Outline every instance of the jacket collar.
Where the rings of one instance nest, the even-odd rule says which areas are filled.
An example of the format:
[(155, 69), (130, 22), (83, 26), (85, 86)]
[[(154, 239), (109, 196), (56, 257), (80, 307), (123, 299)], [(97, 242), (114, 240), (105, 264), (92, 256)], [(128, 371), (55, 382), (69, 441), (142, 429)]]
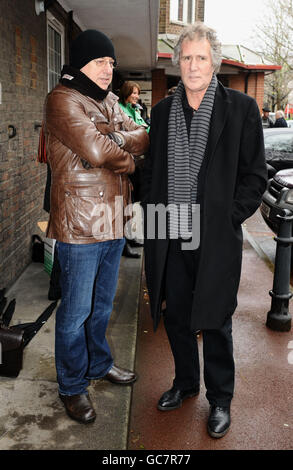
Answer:
[(209, 156), (209, 165), (215, 152), (217, 145), (226, 123), (228, 112), (229, 106), (231, 102), (227, 91), (223, 85), (218, 81), (218, 86), (216, 91), (213, 111), (210, 124), (210, 129), (207, 148), (207, 152)]
[(113, 93), (114, 92), (109, 91), (109, 92), (107, 96), (104, 101), (112, 108), (119, 99), (118, 96)]
[(103, 90), (83, 73), (79, 70), (71, 66), (65, 65), (61, 72), (61, 76), (60, 83), (65, 86), (72, 88), (78, 91), (84, 95), (89, 97), (97, 101), (101, 101), (105, 99), (110, 91), (109, 89)]

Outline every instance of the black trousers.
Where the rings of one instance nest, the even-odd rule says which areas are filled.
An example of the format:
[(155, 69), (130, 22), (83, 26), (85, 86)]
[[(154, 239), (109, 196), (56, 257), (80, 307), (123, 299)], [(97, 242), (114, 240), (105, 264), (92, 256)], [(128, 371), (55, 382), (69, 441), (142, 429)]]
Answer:
[[(199, 355), (196, 334), (190, 330), (190, 323), (193, 295), (193, 289), (196, 279), (199, 255), (198, 251), (181, 251), (181, 240), (170, 240), (167, 260), (165, 280), (166, 310), (164, 322), (175, 364), (175, 372), (174, 385), (179, 389), (184, 390), (195, 387), (199, 387), (200, 375)], [(204, 369), (204, 379), (207, 392), (206, 396), (210, 404), (215, 404), (219, 406), (229, 406), (233, 396), (234, 386), (234, 367), (232, 333), (232, 319), (230, 315), (219, 330), (202, 330)]]

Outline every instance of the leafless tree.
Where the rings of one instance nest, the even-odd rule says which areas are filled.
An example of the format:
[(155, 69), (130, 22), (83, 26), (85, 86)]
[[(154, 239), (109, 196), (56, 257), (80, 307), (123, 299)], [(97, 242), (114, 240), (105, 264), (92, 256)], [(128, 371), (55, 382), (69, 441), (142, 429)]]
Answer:
[(284, 109), (287, 103), (290, 90), (287, 84), (293, 79), (293, 57), (292, 53), (293, 33), (293, 0), (267, 0), (265, 3), (263, 20), (261, 24), (257, 25), (256, 34), (260, 50), (269, 61), (282, 66), (282, 69), (266, 76), (265, 81), (265, 102), (269, 104), (272, 110), (279, 109)]

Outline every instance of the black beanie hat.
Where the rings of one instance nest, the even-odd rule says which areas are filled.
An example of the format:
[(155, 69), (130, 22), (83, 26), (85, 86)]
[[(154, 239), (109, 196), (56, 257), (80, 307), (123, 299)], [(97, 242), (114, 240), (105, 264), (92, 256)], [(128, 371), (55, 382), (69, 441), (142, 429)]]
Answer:
[(83, 67), (88, 63), (94, 59), (104, 57), (112, 57), (116, 63), (114, 47), (110, 39), (103, 33), (97, 30), (86, 30), (81, 33), (73, 42), (70, 49), (70, 60), (69, 65), (77, 69), (81, 69)]

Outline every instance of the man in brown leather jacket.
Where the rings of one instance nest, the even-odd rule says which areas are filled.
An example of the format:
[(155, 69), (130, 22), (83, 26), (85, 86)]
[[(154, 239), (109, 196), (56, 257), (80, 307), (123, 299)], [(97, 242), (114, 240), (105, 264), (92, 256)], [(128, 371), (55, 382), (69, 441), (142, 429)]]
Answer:
[(59, 386), (59, 395), (69, 416), (82, 423), (89, 423), (95, 420), (96, 414), (87, 391), (89, 380), (103, 378), (115, 383), (128, 384), (136, 380), (135, 373), (115, 366), (105, 335), (116, 289), (120, 259), (125, 241), (123, 235), (123, 210), (130, 200), (130, 186), (127, 175), (135, 171), (135, 157), (144, 153), (148, 146), (148, 137), (144, 128), (137, 125), (120, 110), (117, 97), (109, 90), (116, 61), (113, 45), (107, 36), (97, 30), (86, 30), (72, 43), (70, 65), (63, 68), (60, 82), (47, 97), (45, 107), (45, 128), (48, 157), (52, 173), (51, 208), (47, 236), (56, 239), (56, 247), (61, 268), (61, 282), (62, 299), (56, 314), (56, 330), (55, 347), (57, 378)]

